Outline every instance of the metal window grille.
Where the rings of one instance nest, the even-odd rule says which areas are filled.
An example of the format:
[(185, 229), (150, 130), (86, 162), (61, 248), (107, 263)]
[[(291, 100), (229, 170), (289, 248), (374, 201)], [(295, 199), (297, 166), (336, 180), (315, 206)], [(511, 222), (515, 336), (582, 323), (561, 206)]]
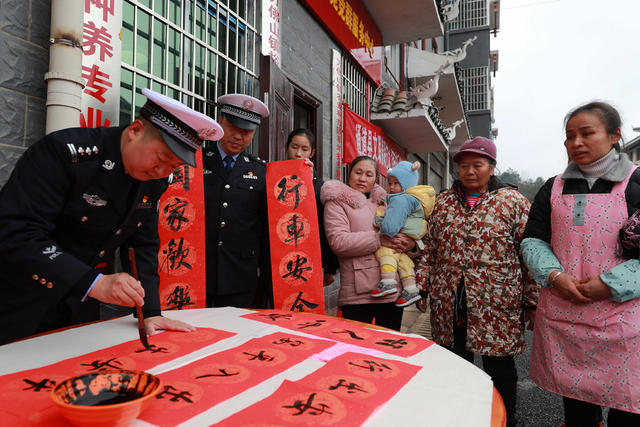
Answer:
[(358, 114), (362, 117), (367, 118), (367, 112), (368, 108), (367, 101), (367, 90), (369, 90), (369, 100), (371, 96), (371, 86), (367, 84), (367, 78), (364, 73), (347, 54), (342, 54), (343, 86), (343, 100), (347, 102), (350, 109)]
[[(224, 93), (239, 92), (259, 97), (259, 84), (257, 76), (257, 67), (260, 50), (260, 35), (256, 24), (260, 19), (259, 12), (253, 3), (242, 0), (234, 6), (227, 5), (228, 1), (214, 0), (158, 0), (150, 1), (124, 0), (123, 5), (123, 63), (121, 69), (120, 108), (120, 122), (125, 123), (134, 118), (145, 99), (140, 93), (142, 88), (147, 87), (181, 101), (197, 110), (214, 117), (214, 101)], [(140, 16), (151, 18), (141, 23)]]
[(482, 67), (464, 68), (460, 69), (460, 79), (463, 91), (463, 99), (466, 111), (476, 111), (489, 109), (489, 67), (487, 66)]
[(448, 23), (448, 30), (454, 30), (467, 29), (477, 27), (487, 26), (489, 24), (488, 17), (488, 11), (487, 0), (462, 0), (459, 5), (459, 16), (453, 21)]

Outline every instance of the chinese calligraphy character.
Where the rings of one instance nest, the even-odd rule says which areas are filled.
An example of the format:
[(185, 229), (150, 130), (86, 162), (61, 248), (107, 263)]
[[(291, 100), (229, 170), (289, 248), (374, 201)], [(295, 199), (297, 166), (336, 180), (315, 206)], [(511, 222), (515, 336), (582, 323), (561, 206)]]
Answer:
[(82, 363), (81, 366), (90, 366), (93, 368), (89, 370), (104, 370), (108, 368), (119, 369), (122, 363), (115, 358), (115, 357), (103, 362), (99, 360), (96, 360), (88, 364)]
[(92, 67), (82, 66), (82, 77), (87, 80), (85, 92), (90, 95), (102, 103), (105, 103), (106, 100), (103, 95), (113, 84), (107, 80), (110, 76), (104, 72), (100, 71), (98, 66), (94, 64)]
[(329, 387), (329, 390), (335, 390), (342, 387), (346, 388), (348, 394), (352, 394), (359, 391), (359, 392), (368, 393), (368, 392), (359, 385), (356, 383), (352, 382), (346, 383), (346, 379), (339, 379), (337, 384)]
[(318, 307), (319, 304), (308, 301), (301, 298), (304, 292), (300, 291), (290, 309), (290, 311), (295, 311), (304, 312), (304, 308), (314, 309)]
[(372, 372), (376, 371), (376, 368), (379, 372), (383, 372), (385, 370), (392, 370), (392, 368), (387, 365), (383, 363), (379, 363), (375, 361), (371, 360), (363, 360), (363, 362), (367, 365), (361, 365), (356, 363), (350, 362), (348, 362), (350, 365), (365, 369), (367, 369), (371, 372)]
[(174, 203), (168, 203), (163, 210), (164, 214), (168, 214), (166, 220), (171, 230), (175, 232), (179, 231), (181, 227), (183, 222), (189, 222), (189, 220), (184, 214), (187, 206), (189, 202), (178, 197), (174, 197)]
[(291, 415), (301, 415), (308, 411), (309, 414), (312, 415), (333, 414), (327, 409), (331, 408), (328, 405), (321, 403), (317, 406), (313, 406), (313, 402), (317, 393), (311, 393), (305, 403), (301, 400), (296, 400), (292, 405), (284, 406), (282, 407), (288, 409), (296, 409), (298, 412)]
[(167, 310), (182, 310), (186, 306), (195, 304), (195, 302), (192, 302), (190, 296), (189, 291), (186, 287), (182, 287), (177, 285), (171, 293), (166, 299), (167, 303)]
[(221, 369), (218, 369), (219, 373), (209, 374), (204, 374), (196, 377), (196, 379), (198, 379), (210, 377), (225, 377), (238, 375), (241, 373), (239, 372), (227, 372), (225, 367)]
[(27, 379), (22, 380), (30, 386), (22, 390), (33, 390), (34, 392), (38, 392), (44, 390), (48, 390), (52, 389), (56, 385), (55, 381), (50, 380), (46, 378), (38, 382)]
[(189, 254), (189, 248), (183, 248), (185, 238), (181, 237), (178, 244), (173, 237), (168, 244), (168, 249), (161, 252), (166, 255), (160, 267), (161, 272), (165, 265), (167, 266), (167, 271), (176, 270), (183, 266), (189, 269), (192, 269), (192, 267), (189, 263), (185, 262), (185, 260)]
[(273, 321), (276, 321), (280, 319), (291, 320), (292, 316), (291, 314), (286, 314), (272, 313), (270, 314), (260, 314), (261, 317), (266, 317)]
[(301, 324), (298, 324), (298, 329), (304, 329), (312, 327), (318, 327), (323, 326), (324, 322), (326, 322), (326, 320), (319, 319), (314, 322), (309, 321)]
[(189, 165), (184, 165), (184, 166), (176, 169), (173, 173), (173, 179), (171, 183), (172, 184), (178, 183), (182, 183), (183, 187), (185, 191), (189, 191), (190, 187), (189, 170)]
[(359, 340), (363, 340), (365, 339), (359, 336), (353, 331), (344, 329), (345, 330), (339, 331), (332, 331), (332, 333), (337, 334), (348, 333), (351, 338), (354, 339)]
[(276, 358), (273, 356), (271, 356), (267, 354), (264, 350), (262, 350), (257, 353), (259, 354), (254, 354), (246, 352), (242, 353), (246, 355), (251, 357), (248, 359), (252, 361), (254, 360), (265, 361), (271, 362)]
[(166, 347), (158, 346), (151, 344), (148, 348), (144, 348), (134, 351), (137, 353), (149, 352), (152, 353), (169, 353), (168, 349)]
[[(286, 187), (287, 182), (287, 178), (283, 177), (277, 185), (281, 190), (280, 194), (278, 195), (277, 200), (284, 202), (286, 202), (286, 194), (295, 192), (295, 200), (294, 211), (298, 207), (300, 199), (299, 189), (302, 185), (301, 182), (288, 189)], [(291, 175), (290, 178), (292, 180), (296, 180), (298, 177), (295, 175)]]
[(112, 36), (108, 32), (107, 28), (103, 27), (97, 28), (92, 20), (83, 25), (83, 50), (85, 55), (93, 55), (98, 47), (100, 60), (104, 62), (105, 56), (112, 57), (113, 55), (113, 48), (110, 44)]
[(289, 242), (293, 241), (297, 248), (298, 240), (305, 236), (302, 232), (304, 229), (304, 223), (301, 221), (297, 221), (300, 219), (297, 214), (293, 214), (290, 218), (286, 228), (289, 238), (284, 241)]
[(296, 254), (295, 264), (294, 260), (290, 260), (286, 265), (288, 273), (282, 276), (282, 278), (286, 278), (290, 276), (294, 279), (301, 279), (306, 282), (308, 278), (304, 277), (304, 272), (312, 269), (312, 267), (303, 267), (307, 261), (307, 257), (302, 257), (298, 254)]
[(276, 345), (281, 345), (288, 344), (293, 347), (296, 347), (305, 343), (302, 340), (292, 339), (288, 337), (283, 337), (278, 340), (271, 342)]
[(398, 349), (403, 348), (404, 346), (408, 344), (408, 343), (405, 338), (400, 338), (402, 339), (384, 339), (380, 342), (376, 342), (375, 344), (379, 345), (393, 347), (391, 348)]
[(190, 403), (194, 402), (188, 398), (192, 396), (190, 392), (184, 391), (177, 393), (177, 389), (170, 385), (165, 385), (164, 390), (157, 395), (156, 396), (157, 399), (164, 399), (165, 394), (173, 397), (168, 401), (177, 402), (181, 400)]

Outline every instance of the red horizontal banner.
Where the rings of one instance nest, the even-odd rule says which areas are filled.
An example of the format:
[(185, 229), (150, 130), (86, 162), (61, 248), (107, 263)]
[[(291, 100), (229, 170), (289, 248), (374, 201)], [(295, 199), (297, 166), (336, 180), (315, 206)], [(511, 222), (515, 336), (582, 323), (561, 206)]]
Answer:
[(381, 128), (370, 123), (344, 105), (343, 163), (349, 163), (358, 156), (365, 155), (372, 157), (378, 162), (381, 175), (386, 176), (387, 170), (395, 166), (399, 161), (407, 159), (401, 150), (384, 132)]

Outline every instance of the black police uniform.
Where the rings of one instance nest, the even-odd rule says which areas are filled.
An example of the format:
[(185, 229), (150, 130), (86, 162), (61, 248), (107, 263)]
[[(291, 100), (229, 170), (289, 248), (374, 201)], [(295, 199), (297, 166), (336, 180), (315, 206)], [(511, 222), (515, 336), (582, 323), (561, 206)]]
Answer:
[[(263, 307), (267, 304), (263, 294), (270, 292), (262, 288), (270, 279), (266, 190), (266, 162), (252, 156), (246, 152), (240, 153), (233, 167), (228, 173), (224, 168), (216, 143), (209, 143), (203, 151), (206, 243), (207, 297), (207, 306)], [(261, 272), (261, 281), (257, 277), (258, 267)]]
[[(31, 146), (19, 160), (9, 180), (0, 193), (0, 344), (54, 328), (99, 319), (99, 303), (91, 298), (80, 302), (99, 273), (112, 274), (116, 247), (135, 248), (139, 277), (145, 290), (144, 315), (151, 316), (160, 314), (158, 289), (157, 256), (160, 242), (157, 230), (157, 207), (159, 198), (168, 185), (166, 180), (137, 181), (124, 172), (120, 150), (120, 139), (125, 127), (92, 129), (76, 128), (54, 132)], [(128, 268), (127, 251), (123, 250), (123, 265)]]

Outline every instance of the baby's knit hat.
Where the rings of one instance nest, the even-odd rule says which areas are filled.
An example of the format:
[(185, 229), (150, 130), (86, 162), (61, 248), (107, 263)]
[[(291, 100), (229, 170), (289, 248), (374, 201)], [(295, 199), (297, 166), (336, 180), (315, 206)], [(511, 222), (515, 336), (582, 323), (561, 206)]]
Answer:
[(409, 188), (417, 185), (418, 181), (418, 170), (420, 166), (420, 162), (417, 161), (413, 163), (406, 161), (400, 161), (396, 166), (389, 170), (388, 176), (392, 176), (397, 178), (401, 186), (403, 191), (405, 191)]

